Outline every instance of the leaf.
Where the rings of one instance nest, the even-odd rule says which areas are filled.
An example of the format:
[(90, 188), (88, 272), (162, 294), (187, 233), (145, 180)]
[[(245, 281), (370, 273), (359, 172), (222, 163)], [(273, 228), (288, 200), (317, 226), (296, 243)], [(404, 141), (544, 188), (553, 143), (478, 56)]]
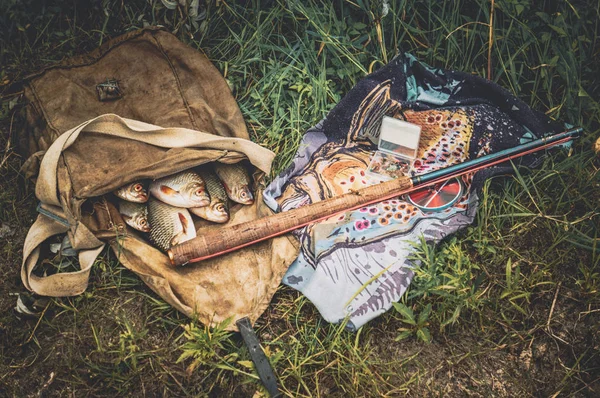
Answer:
[(509, 301), (513, 307), (523, 314), (523, 315), (528, 316), (528, 313), (520, 306), (511, 299)]
[(430, 343), (431, 341), (431, 335), (428, 328), (422, 328), (417, 331), (417, 337), (423, 341), (427, 343)]
[(179, 363), (190, 357), (193, 357), (194, 353), (194, 351), (190, 350), (185, 350), (179, 357), (176, 361), (176, 363)]
[(192, 0), (189, 7), (189, 16), (196, 20), (197, 20), (198, 14), (199, 4), (199, 0)]
[(581, 87), (579, 87), (578, 96), (581, 97), (590, 97), (588, 93)]
[(418, 325), (423, 325), (428, 319), (432, 309), (432, 305), (430, 304), (429, 303), (419, 315), (418, 320)]
[(561, 28), (557, 26), (549, 24), (548, 26), (558, 33), (560, 36), (565, 37), (567, 36), (567, 33)]
[(413, 325), (416, 325), (416, 323), (413, 310), (405, 305), (399, 302), (392, 304), (397, 311), (405, 318), (402, 320), (406, 323)]
[(178, 4), (177, 1), (163, 0), (161, 0), (162, 3), (167, 9), (172, 10), (176, 9)]
[(452, 323), (452, 324), (455, 323), (459, 316), (462, 309), (462, 305), (460, 305), (456, 307), (451, 317), (443, 322), (440, 326), (444, 327)]
[(507, 288), (510, 289), (511, 289), (512, 285), (512, 277), (511, 279), (512, 271), (512, 263), (511, 258), (509, 258), (506, 264), (506, 268), (505, 270), (506, 274), (506, 278)]
[(393, 340), (398, 341), (399, 341), (407, 338), (411, 336), (412, 332), (411, 330), (406, 330), (404, 331), (403, 331)]
[(186, 369), (186, 373), (188, 376), (192, 376), (191, 375), (198, 366), (201, 363), (198, 361), (193, 361)]
[(549, 21), (549, 15), (547, 13), (541, 12), (536, 12), (535, 14), (541, 19), (545, 22), (548, 23)]
[(254, 367), (254, 365), (252, 361), (248, 360), (241, 360), (243, 361), (238, 361), (238, 364), (248, 369), (252, 370)]
[(524, 11), (525, 7), (521, 4), (517, 4), (515, 7), (517, 14), (518, 15), (519, 15)]
[[(441, 285), (437, 287), (437, 288), (441, 290), (456, 290), (457, 288), (456, 286), (448, 285)], [(447, 276), (445, 275), (444, 275), (442, 276)]]
[(253, 398), (265, 398), (269, 396), (263, 391), (259, 390), (257, 390), (252, 397)]
[(515, 300), (519, 299), (524, 298), (528, 301), (531, 294), (530, 292), (525, 292), (518, 294), (511, 297), (510, 300)]

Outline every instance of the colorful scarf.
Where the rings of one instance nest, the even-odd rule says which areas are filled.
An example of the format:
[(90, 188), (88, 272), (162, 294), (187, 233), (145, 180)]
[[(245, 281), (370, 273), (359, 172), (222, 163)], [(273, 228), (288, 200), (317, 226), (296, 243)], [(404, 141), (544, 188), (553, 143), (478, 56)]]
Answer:
[[(492, 82), (466, 73), (430, 68), (407, 53), (397, 57), (386, 66), (361, 80), (322, 121), (307, 131), (291, 165), (268, 186), (264, 194), (265, 201), (274, 211), (284, 211), (338, 195), (380, 182), (366, 171), (371, 158), (377, 150), (377, 140), (383, 116), (390, 116), (422, 126), (418, 156), (410, 165), (409, 174), (414, 175), (425, 173), (489, 153), (512, 147), (531, 139), (561, 131), (560, 126)], [(496, 167), (463, 177), (464, 195), (451, 206), (440, 212), (425, 212), (400, 197), (343, 214), (295, 231), (301, 243), (301, 253), (283, 278), (284, 283), (302, 292), (317, 308), (327, 321), (337, 323), (347, 319), (349, 329), (356, 329), (389, 309), (407, 290), (418, 264), (410, 258), (415, 249), (414, 244), (423, 238), (430, 243), (435, 243), (473, 222), (478, 205), (477, 189), (485, 178), (507, 169)], [(524, 162), (530, 166), (537, 158), (529, 156)]]

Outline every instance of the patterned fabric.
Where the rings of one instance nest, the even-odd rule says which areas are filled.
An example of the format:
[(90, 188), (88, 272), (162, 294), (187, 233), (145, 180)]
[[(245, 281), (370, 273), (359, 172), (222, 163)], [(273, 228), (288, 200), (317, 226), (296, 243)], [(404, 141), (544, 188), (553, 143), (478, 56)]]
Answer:
[[(306, 133), (291, 165), (266, 188), (264, 200), (274, 211), (284, 211), (315, 202), (380, 182), (365, 172), (375, 151), (382, 117), (386, 115), (420, 125), (422, 129), (418, 154), (408, 171), (412, 175), (422, 174), (489, 153), (515, 146), (524, 141), (560, 131), (560, 126), (493, 83), (465, 73), (430, 68), (407, 53), (397, 57), (383, 68), (360, 81), (324, 119)], [(503, 170), (494, 167), (463, 178), (464, 195), (452, 206), (440, 212), (423, 212), (400, 197), (327, 219), (294, 232), (301, 242), (301, 252), (284, 277), (283, 282), (300, 291), (313, 302), (325, 319), (330, 322), (340, 322), (348, 317), (348, 328), (355, 329), (388, 310), (404, 293), (413, 277), (415, 264), (410, 259), (414, 243), (424, 237), (427, 242), (435, 243), (473, 222), (478, 204), (477, 190), (484, 178)], [(525, 161), (531, 165), (535, 157), (528, 157)]]

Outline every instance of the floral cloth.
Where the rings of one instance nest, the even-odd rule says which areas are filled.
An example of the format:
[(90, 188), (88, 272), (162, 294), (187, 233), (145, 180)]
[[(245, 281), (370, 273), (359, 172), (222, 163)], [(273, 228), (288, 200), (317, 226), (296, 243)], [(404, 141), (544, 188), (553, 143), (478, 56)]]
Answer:
[[(367, 173), (368, 162), (376, 151), (381, 118), (386, 115), (420, 125), (422, 130), (417, 158), (410, 164), (409, 175), (422, 174), (489, 153), (512, 147), (527, 140), (559, 131), (561, 127), (490, 81), (465, 73), (432, 68), (418, 61), (408, 53), (397, 57), (386, 66), (361, 80), (323, 120), (307, 131), (291, 165), (268, 186), (263, 199), (274, 211), (285, 211), (381, 182)], [(294, 232), (301, 242), (301, 253), (283, 278), (284, 283), (302, 292), (317, 308), (327, 321), (336, 323), (348, 318), (348, 328), (355, 329), (388, 310), (402, 295), (408, 287), (418, 265), (411, 261), (414, 243), (424, 237), (427, 242), (435, 243), (473, 222), (478, 204), (477, 189), (483, 180), (502, 169), (494, 168), (463, 177), (464, 195), (451, 206), (440, 212), (424, 212), (401, 197), (358, 209), (314, 224)], [(530, 156), (524, 161), (531, 165), (535, 158)]]

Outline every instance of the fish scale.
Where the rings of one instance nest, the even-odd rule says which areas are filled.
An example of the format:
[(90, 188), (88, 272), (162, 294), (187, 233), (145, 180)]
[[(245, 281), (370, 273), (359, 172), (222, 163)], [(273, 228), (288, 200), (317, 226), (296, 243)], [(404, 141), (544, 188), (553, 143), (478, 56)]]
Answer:
[(196, 178), (196, 173), (195, 173), (188, 171), (184, 171), (165, 178), (172, 180), (173, 183), (177, 185), (183, 185), (189, 182), (196, 182), (201, 181)]
[(223, 186), (221, 182), (218, 178), (216, 174), (209, 170), (199, 170), (198, 172), (202, 179), (204, 180), (212, 202), (212, 197), (215, 196), (219, 200), (226, 202), (228, 197)]
[(124, 220), (128, 225), (137, 230), (144, 232), (150, 232), (150, 226), (148, 220), (148, 210), (146, 204), (142, 203), (137, 203), (131, 202), (124, 200), (119, 200), (119, 212), (122, 216)]
[[(187, 240), (194, 238), (196, 234), (193, 222), (190, 214), (187, 209), (171, 206), (151, 197), (148, 203), (148, 216), (151, 227), (150, 238), (160, 250), (166, 251), (170, 248), (173, 242), (173, 238), (179, 235), (176, 243), (180, 243)], [(187, 224), (187, 232), (182, 224), (182, 218)]]
[(251, 180), (245, 167), (238, 163), (234, 164), (217, 163), (214, 164), (214, 170), (218, 177), (223, 183), (224, 187), (229, 198), (235, 202), (248, 205), (253, 203), (254, 199), (251, 190), (250, 191)]
[(209, 197), (206, 191), (205, 181), (196, 173), (188, 170), (155, 180), (150, 185), (150, 191), (153, 196), (162, 201), (172, 206), (189, 208), (190, 207), (197, 207), (209, 205)]
[(198, 173), (204, 181), (210, 197), (210, 203), (208, 206), (196, 208), (190, 208), (190, 212), (198, 216), (214, 222), (223, 223), (229, 221), (229, 207), (227, 194), (221, 182), (215, 173), (209, 169), (202, 168), (204, 169), (198, 169)]

